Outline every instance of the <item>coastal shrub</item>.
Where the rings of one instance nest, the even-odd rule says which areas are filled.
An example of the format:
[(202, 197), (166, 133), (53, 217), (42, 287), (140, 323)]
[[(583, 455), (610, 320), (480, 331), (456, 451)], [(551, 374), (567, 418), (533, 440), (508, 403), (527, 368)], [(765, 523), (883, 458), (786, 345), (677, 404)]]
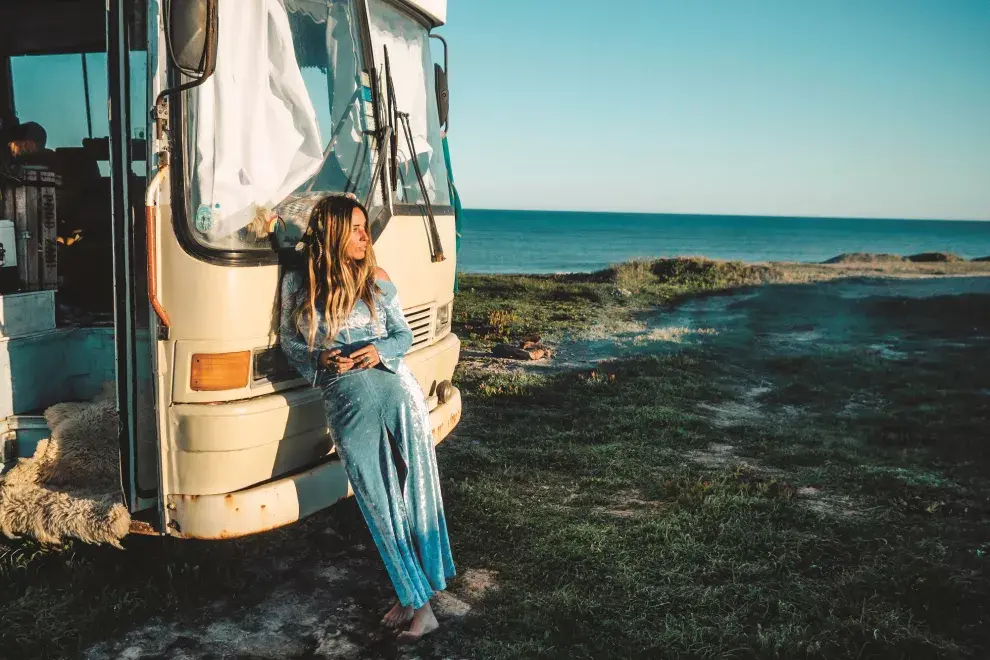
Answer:
[(657, 281), (652, 271), (652, 261), (639, 259), (614, 265), (610, 269), (612, 282), (620, 289), (624, 289), (634, 293)]
[(956, 263), (964, 261), (963, 258), (951, 253), (937, 252), (926, 252), (908, 256), (906, 259), (911, 262), (920, 263)]
[(737, 261), (722, 262), (699, 258), (677, 258), (675, 259), (660, 259), (653, 262), (652, 269), (654, 275), (664, 284), (702, 289), (714, 289), (763, 283), (780, 278), (780, 272), (776, 268), (763, 265), (752, 265)]
[(513, 325), (518, 324), (518, 317), (510, 311), (500, 309), (489, 312), (489, 320), (490, 334), (499, 337), (504, 337), (508, 336)]
[(844, 253), (823, 262), (825, 264), (865, 263), (882, 263), (903, 262), (905, 259), (899, 255), (882, 253), (860, 253)]

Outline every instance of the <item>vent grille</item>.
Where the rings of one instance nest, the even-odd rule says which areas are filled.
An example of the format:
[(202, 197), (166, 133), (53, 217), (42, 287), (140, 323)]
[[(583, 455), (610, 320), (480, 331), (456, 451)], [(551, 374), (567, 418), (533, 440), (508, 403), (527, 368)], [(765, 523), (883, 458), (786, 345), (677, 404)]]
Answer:
[(431, 305), (427, 305), (409, 309), (404, 311), (405, 318), (411, 329), (413, 334), (413, 341), (411, 350), (430, 344), (434, 330), (435, 320), (435, 308)]

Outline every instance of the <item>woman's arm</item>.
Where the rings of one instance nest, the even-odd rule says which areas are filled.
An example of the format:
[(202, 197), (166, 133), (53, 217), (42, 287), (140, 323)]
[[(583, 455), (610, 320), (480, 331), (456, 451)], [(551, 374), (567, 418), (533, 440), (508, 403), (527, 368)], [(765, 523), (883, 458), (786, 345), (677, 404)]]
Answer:
[(321, 365), (320, 356), (322, 351), (318, 349), (310, 350), (307, 339), (300, 334), (293, 320), (297, 292), (302, 289), (302, 277), (298, 272), (290, 271), (283, 276), (281, 291), (279, 343), (290, 363), (305, 379), (315, 386)]
[(380, 268), (379, 278), (385, 280), (386, 284), (382, 288), (384, 292), (383, 305), (385, 309), (385, 328), (388, 336), (372, 341), (376, 349), (383, 365), (391, 371), (396, 372), (403, 356), (408, 352), (412, 344), (413, 334), (405, 318), (397, 290), (386, 275), (382, 278), (382, 272)]

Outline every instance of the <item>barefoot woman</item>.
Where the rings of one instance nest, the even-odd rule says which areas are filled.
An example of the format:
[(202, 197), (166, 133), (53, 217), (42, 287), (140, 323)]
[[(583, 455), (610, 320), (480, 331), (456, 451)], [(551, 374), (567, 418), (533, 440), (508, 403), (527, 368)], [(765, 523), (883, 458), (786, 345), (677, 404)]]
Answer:
[(322, 390), (328, 424), (332, 439), (396, 592), (398, 601), (382, 622), (393, 630), (410, 625), (398, 638), (410, 642), (438, 627), (428, 600), (455, 574), (446, 527), (428, 411), (422, 389), (402, 359), (411, 346), (412, 333), (404, 317), (396, 288), (376, 262), (367, 227), (367, 216), (361, 204), (346, 197), (326, 197), (314, 208), (302, 246), (305, 264), (301, 272), (287, 272), (283, 280), (280, 343), (288, 358), (304, 377)]

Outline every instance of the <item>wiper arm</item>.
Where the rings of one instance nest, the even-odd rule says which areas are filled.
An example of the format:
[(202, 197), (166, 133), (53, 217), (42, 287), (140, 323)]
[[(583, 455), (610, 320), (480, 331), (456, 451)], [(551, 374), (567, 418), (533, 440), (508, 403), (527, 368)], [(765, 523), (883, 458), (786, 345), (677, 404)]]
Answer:
[(411, 129), (408, 113), (398, 112), (399, 118), (404, 131), (408, 147), (412, 155), (411, 158), (423, 199), (423, 205), (426, 211), (428, 228), (431, 246), (431, 258), (434, 263), (444, 261), (445, 259), (441, 242), (423, 174), (418, 159), (418, 153), (415, 148), (415, 143)]
[[(442, 244), (437, 227), (424, 176), (418, 160), (418, 154), (412, 132), (408, 113), (402, 112), (398, 109), (387, 46), (383, 46), (384, 50), (385, 68), (389, 98), (390, 120), (394, 119), (402, 128), (421, 193), (426, 214), (427, 229), (432, 262), (437, 263), (445, 260)], [(392, 155), (392, 176), (393, 190), (397, 190), (397, 131), (393, 130), (391, 142)]]

